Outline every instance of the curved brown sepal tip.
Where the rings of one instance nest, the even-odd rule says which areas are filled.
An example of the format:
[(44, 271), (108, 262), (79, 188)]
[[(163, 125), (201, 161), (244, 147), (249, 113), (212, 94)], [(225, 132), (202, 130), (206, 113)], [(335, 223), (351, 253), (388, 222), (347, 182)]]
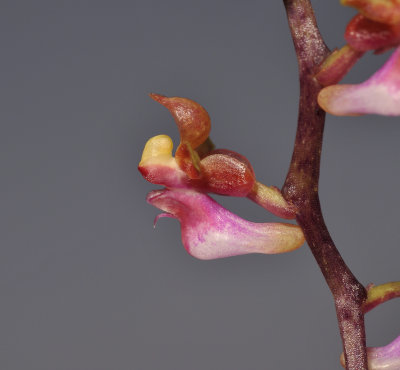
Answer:
[(206, 141), (209, 135), (211, 128), (211, 122), (207, 111), (198, 103), (190, 99), (179, 97), (169, 97), (158, 94), (152, 93), (148, 95), (154, 100), (166, 107), (172, 115), (178, 127), (181, 138), (181, 142), (188, 142), (194, 149)]
[(159, 94), (153, 93), (149, 93), (149, 96), (154, 100), (160, 103), (161, 104), (163, 104), (164, 99), (165, 101), (166, 96)]

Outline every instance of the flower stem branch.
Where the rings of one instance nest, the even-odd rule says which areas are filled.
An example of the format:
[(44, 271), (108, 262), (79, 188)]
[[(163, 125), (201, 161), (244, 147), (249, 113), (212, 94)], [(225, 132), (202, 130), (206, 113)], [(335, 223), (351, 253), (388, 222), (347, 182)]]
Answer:
[(400, 297), (400, 282), (390, 282), (380, 285), (376, 285), (378, 286), (372, 285), (367, 287), (367, 298), (364, 304), (364, 313), (368, 312), (379, 305), (391, 299)]
[(349, 71), (364, 54), (364, 51), (357, 51), (347, 44), (338, 50), (334, 50), (325, 60), (319, 68), (315, 77), (321, 85), (326, 86), (338, 83)]
[(365, 288), (358, 281), (344, 262), (333, 241), (325, 224), (319, 202), (318, 189), (320, 162), (325, 116), (325, 112), (318, 106), (317, 99), (321, 86), (314, 77), (319, 67), (330, 53), (319, 32), (315, 19), (312, 7), (309, 0), (283, 0), (285, 7), (298, 61), (300, 82), (300, 95), (298, 125), (293, 154), (288, 174), (283, 187), (282, 193), (286, 200), (297, 208), (296, 220), (303, 231), (310, 248), (320, 268), (333, 295), (345, 357), (347, 370), (368, 370), (367, 359), (363, 305), (367, 294)]
[(279, 217), (287, 219), (294, 219), (296, 216), (296, 208), (292, 204), (288, 204), (282, 195), (281, 191), (277, 188), (273, 186), (266, 186), (260, 182), (256, 181), (252, 189), (247, 197), (251, 200)]

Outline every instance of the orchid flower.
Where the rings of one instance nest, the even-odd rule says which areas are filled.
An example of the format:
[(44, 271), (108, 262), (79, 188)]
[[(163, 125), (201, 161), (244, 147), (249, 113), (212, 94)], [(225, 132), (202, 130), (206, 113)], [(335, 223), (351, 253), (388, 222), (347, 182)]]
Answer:
[[(400, 336), (389, 344), (383, 347), (373, 347), (367, 348), (368, 364), (368, 370), (396, 370), (400, 369)], [(345, 366), (344, 356), (342, 353), (341, 359), (341, 363), (344, 368)]]
[(342, 84), (329, 86), (322, 89), (318, 97), (318, 104), (327, 112), (336, 115), (347, 115), (376, 114), (394, 116), (400, 115), (400, 47), (398, 47), (383, 67), (374, 74), (366, 81), (357, 85), (352, 85)]
[(205, 109), (197, 103), (188, 99), (176, 97), (170, 98), (156, 94), (150, 94), (152, 98), (168, 108), (175, 119), (180, 133), (180, 143), (173, 157), (173, 142), (168, 135), (159, 135), (149, 139), (145, 146), (138, 168), (145, 179), (152, 183), (165, 186), (165, 189), (150, 192), (146, 198), (149, 203), (166, 212), (156, 217), (156, 221), (161, 217), (172, 217), (180, 220), (183, 245), (191, 255), (200, 259), (211, 259), (251, 253), (263, 253), (267, 254), (288, 252), (299, 248), (304, 242), (304, 236), (300, 227), (292, 224), (276, 223), (255, 223), (244, 220), (224, 208), (205, 193), (212, 193), (240, 197), (247, 197), (282, 218), (293, 218), (295, 214), (293, 207), (286, 202), (277, 188), (265, 186), (256, 180), (253, 168), (247, 158), (235, 152), (225, 149), (214, 150), (209, 137), (210, 127), (210, 118)]

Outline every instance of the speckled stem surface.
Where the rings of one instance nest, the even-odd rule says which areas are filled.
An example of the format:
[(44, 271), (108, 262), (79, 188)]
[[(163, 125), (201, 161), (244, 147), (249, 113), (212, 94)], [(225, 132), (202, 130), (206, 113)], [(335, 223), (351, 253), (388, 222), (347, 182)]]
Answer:
[(366, 290), (358, 281), (346, 265), (331, 238), (323, 218), (318, 195), (318, 189), (320, 162), (325, 116), (325, 112), (318, 106), (317, 97), (321, 87), (314, 77), (317, 68), (329, 54), (329, 50), (323, 40), (317, 27), (312, 7), (309, 0), (283, 0), (286, 10), (289, 24), (298, 60), (300, 83), (300, 99), (297, 131), (292, 159), (286, 180), (282, 190), (283, 195), (288, 202), (294, 204), (298, 210), (296, 217), (298, 223), (303, 230), (307, 241), (333, 295), (346, 362), (346, 370), (368, 370), (367, 360), (364, 317), (362, 306), (366, 298)]

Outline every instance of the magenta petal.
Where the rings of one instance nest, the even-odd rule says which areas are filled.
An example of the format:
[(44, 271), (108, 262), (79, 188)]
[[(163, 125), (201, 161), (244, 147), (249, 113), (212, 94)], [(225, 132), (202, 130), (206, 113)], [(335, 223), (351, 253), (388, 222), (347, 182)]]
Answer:
[(357, 85), (333, 85), (322, 89), (318, 97), (319, 105), (327, 112), (336, 115), (347, 115), (376, 114), (392, 116), (396, 116), (400, 115), (400, 46), (396, 50), (380, 70), (379, 70), (366, 81)]
[(150, 192), (146, 198), (149, 203), (175, 217), (180, 221), (181, 225), (182, 240), (185, 248), (194, 257), (205, 260), (252, 253), (259, 253), (272, 254), (288, 252), (298, 248), (304, 243), (304, 237), (300, 228), (296, 225), (280, 223), (255, 223), (247, 221), (230, 212), (207, 195), (188, 189), (165, 189)]

